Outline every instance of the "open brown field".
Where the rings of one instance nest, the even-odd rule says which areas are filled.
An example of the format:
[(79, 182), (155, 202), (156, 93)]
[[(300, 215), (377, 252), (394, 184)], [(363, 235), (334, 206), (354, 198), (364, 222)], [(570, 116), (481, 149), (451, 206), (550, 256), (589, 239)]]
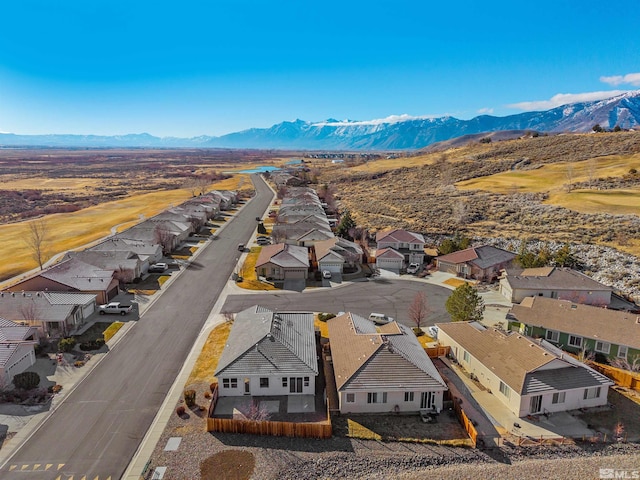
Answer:
[(37, 149), (28, 150), (14, 149), (0, 149), (0, 223), (24, 220), (45, 214), (71, 212), (102, 203), (141, 194), (165, 190), (184, 189), (196, 194), (202, 186), (229, 176), (223, 173), (264, 164), (282, 163), (282, 155), (277, 153), (235, 150), (153, 150), (139, 149), (123, 150), (117, 149), (95, 150), (78, 149), (73, 150)]
[(252, 190), (252, 186), (247, 174), (228, 175), (223, 172), (276, 162), (280, 164), (284, 161), (281, 154), (252, 151), (201, 150), (106, 150), (2, 149), (0, 155), (0, 236), (5, 252), (11, 252), (0, 265), (0, 282), (38, 266), (24, 240), (32, 218), (43, 218), (47, 225), (49, 242), (45, 246), (47, 259), (68, 250), (80, 248), (111, 234), (113, 229), (119, 232), (174, 205), (179, 204), (204, 189)]
[[(70, 250), (78, 249), (103, 238), (111, 234), (114, 227), (119, 232), (138, 223), (144, 219), (157, 214), (170, 207), (185, 201), (193, 196), (188, 190), (180, 189), (135, 195), (125, 199), (102, 203), (76, 212), (54, 214), (44, 217), (47, 227), (49, 241), (45, 245), (47, 260), (57, 254)], [(4, 280), (37, 267), (37, 263), (32, 257), (31, 252), (24, 240), (29, 233), (29, 221), (0, 225), (0, 240), (6, 252), (11, 252), (0, 265), (0, 281)], [(238, 176), (209, 186), (209, 189), (234, 189), (243, 176)]]

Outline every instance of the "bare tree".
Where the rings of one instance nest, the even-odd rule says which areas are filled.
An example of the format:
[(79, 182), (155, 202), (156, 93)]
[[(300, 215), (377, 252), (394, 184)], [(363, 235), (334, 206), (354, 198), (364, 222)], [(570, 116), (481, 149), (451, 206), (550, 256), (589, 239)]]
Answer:
[(208, 188), (211, 182), (209, 177), (205, 176), (201, 176), (197, 178), (196, 182), (196, 186), (198, 191), (200, 195), (202, 195), (206, 194)]
[(428, 301), (427, 296), (425, 292), (417, 292), (408, 310), (408, 314), (411, 321), (415, 324), (417, 328), (420, 328), (427, 317), (429, 312)]
[(114, 278), (118, 280), (120, 289), (124, 289), (124, 284), (131, 283), (134, 279), (134, 271), (123, 266), (119, 265), (117, 269), (114, 272)]
[(263, 421), (267, 421), (271, 416), (270, 412), (264, 407), (261, 407), (259, 401), (254, 399), (250, 403), (242, 405), (238, 410), (240, 411), (247, 420), (260, 422)]
[(466, 225), (468, 222), (468, 218), (469, 216), (467, 210), (467, 204), (465, 200), (461, 199), (454, 203), (453, 208), (453, 217), (459, 225)]
[(572, 163), (568, 163), (566, 167), (565, 175), (567, 181), (565, 185), (565, 188), (567, 192), (571, 192), (573, 189), (574, 171)]
[(232, 323), (234, 319), (234, 313), (226, 310), (224, 311), (222, 311), (221, 314), (224, 319), (225, 323)]
[(39, 306), (33, 301), (20, 305), (18, 309), (20, 315), (27, 324), (31, 326), (37, 324), (40, 316)]
[(29, 230), (24, 240), (31, 251), (32, 258), (37, 262), (41, 270), (43, 270), (43, 266), (46, 255), (46, 248), (48, 240), (48, 226), (44, 219), (38, 219), (28, 223)]
[(168, 254), (172, 251), (173, 247), (173, 234), (169, 231), (160, 225), (157, 225), (154, 231), (154, 236), (156, 243), (161, 246), (164, 254)]
[(595, 158), (590, 158), (587, 163), (588, 175), (588, 183), (589, 189), (593, 188), (593, 185), (597, 179), (597, 159)]
[(191, 177), (184, 181), (183, 188), (186, 189), (193, 196), (191, 197), (196, 197), (198, 192), (198, 187), (196, 179), (192, 177)]
[(623, 358), (617, 358), (611, 361), (610, 365), (614, 367), (632, 372), (640, 372), (640, 354), (631, 360)]

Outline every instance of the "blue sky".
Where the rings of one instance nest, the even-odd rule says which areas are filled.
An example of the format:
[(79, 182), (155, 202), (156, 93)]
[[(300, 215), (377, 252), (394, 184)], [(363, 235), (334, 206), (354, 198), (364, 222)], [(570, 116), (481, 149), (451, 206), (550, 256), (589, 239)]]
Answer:
[(165, 2), (105, 0), (6, 0), (0, 7), (0, 131), (24, 134), (65, 133), (109, 135), (146, 132), (160, 136), (218, 135), (253, 127), (267, 127), (284, 120), (322, 121), (329, 118), (363, 120), (385, 118), (391, 115), (473, 117), (483, 112), (501, 116), (582, 100), (640, 88), (640, 5), (615, 2), (562, 0), (529, 2), (484, 2), (460, 0), (456, 2), (348, 0), (324, 2), (224, 0)]

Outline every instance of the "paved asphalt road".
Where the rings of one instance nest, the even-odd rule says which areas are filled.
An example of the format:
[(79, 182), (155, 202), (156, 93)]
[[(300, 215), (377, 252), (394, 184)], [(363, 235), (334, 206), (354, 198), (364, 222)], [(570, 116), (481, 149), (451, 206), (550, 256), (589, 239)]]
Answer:
[(410, 280), (379, 278), (362, 282), (357, 282), (338, 288), (311, 290), (304, 293), (293, 292), (285, 293), (242, 295), (229, 295), (222, 309), (224, 311), (237, 312), (256, 304), (284, 311), (304, 310), (337, 313), (341, 311), (349, 311), (367, 317), (372, 312), (383, 313), (410, 327), (414, 326), (408, 318), (408, 308), (418, 291), (426, 292), (430, 311), (425, 326), (440, 322), (447, 322), (451, 320), (444, 306), (447, 298), (451, 295), (451, 290), (436, 285)]
[(68, 479), (115, 480), (121, 477), (170, 389), (210, 312), (234, 268), (238, 243), (247, 243), (256, 226), (255, 217), (263, 214), (272, 200), (272, 192), (261, 179), (255, 179), (257, 194), (225, 228), (218, 239), (212, 242), (203, 250), (194, 263), (175, 280), (117, 345), (77, 387), (59, 407), (8, 461), (0, 471), (1, 480)]

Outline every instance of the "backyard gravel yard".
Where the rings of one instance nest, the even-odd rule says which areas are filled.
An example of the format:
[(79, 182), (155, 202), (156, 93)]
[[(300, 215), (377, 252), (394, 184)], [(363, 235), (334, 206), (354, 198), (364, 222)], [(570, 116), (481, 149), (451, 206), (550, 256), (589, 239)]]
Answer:
[[(206, 433), (204, 418), (188, 410), (189, 418), (181, 418), (173, 414), (153, 453), (145, 478), (151, 478), (156, 467), (168, 467), (163, 479), (178, 480), (191, 480), (212, 478), (265, 480), (286, 479), (420, 479), (429, 477), (443, 479), (494, 478), (540, 479), (545, 478), (599, 478), (599, 468), (640, 469), (640, 447), (636, 444), (617, 444), (606, 446), (577, 446), (520, 448), (508, 446), (501, 451), (485, 452), (469, 448), (404, 442), (387, 442), (336, 437), (326, 440)], [(170, 437), (181, 437), (181, 443), (176, 451), (164, 451)], [(214, 463), (216, 454), (227, 451), (223, 462)], [(200, 474), (204, 466), (205, 475)]]

